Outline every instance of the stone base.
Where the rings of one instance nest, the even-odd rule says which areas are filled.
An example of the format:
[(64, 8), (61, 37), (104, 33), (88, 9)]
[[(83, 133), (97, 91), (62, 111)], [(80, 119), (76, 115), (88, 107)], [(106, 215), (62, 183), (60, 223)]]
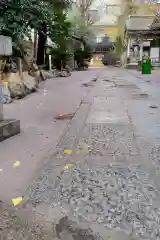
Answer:
[(20, 120), (10, 119), (5, 119), (7, 120), (0, 121), (0, 142), (1, 142), (10, 137), (16, 135), (20, 133)]
[(133, 69), (137, 70), (138, 68), (138, 63), (128, 63), (126, 66), (127, 69)]

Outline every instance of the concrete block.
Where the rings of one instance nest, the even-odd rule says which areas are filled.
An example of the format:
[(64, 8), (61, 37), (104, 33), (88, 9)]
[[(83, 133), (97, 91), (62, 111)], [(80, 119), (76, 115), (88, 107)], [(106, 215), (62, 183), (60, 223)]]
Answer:
[(3, 141), (8, 138), (12, 136), (16, 135), (20, 133), (20, 120), (10, 119), (5, 119), (7, 120), (0, 121), (0, 142)]

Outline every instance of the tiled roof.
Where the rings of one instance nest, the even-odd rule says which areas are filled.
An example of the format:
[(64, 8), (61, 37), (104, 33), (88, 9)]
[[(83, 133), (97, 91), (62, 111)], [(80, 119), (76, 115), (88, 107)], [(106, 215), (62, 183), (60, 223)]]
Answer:
[(134, 31), (138, 30), (136, 31), (145, 30), (150, 30), (150, 26), (152, 23), (154, 19), (154, 16), (131, 16), (130, 19), (129, 18), (126, 22), (126, 29), (132, 31)]
[(156, 29), (160, 28), (160, 14), (157, 14), (155, 18), (154, 19), (154, 20), (151, 25), (150, 28), (150, 29), (154, 30), (153, 29), (157, 30)]

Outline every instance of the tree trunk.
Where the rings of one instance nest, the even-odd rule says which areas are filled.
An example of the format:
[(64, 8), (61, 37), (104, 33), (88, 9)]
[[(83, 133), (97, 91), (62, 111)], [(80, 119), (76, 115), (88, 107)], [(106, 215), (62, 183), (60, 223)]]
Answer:
[(37, 30), (34, 29), (34, 50), (33, 57), (36, 61), (37, 57), (37, 44), (38, 38), (38, 34)]
[(22, 81), (23, 79), (23, 75), (22, 66), (22, 62), (21, 58), (18, 58), (18, 65), (19, 75), (21, 79)]
[(47, 30), (47, 27), (45, 23), (44, 24), (43, 22), (42, 27), (38, 32), (38, 43), (37, 58), (37, 65), (43, 65), (45, 62), (45, 46), (47, 38), (46, 34)]

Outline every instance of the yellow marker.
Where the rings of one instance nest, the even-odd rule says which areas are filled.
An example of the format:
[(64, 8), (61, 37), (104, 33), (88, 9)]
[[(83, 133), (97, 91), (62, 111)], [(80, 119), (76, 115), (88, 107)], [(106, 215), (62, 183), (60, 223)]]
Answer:
[(8, 86), (8, 82), (5, 81), (4, 84)]
[(0, 172), (2, 172), (4, 170), (0, 168)]
[(20, 165), (20, 161), (16, 161), (13, 165), (13, 167), (19, 167)]
[(20, 204), (22, 202), (23, 198), (24, 197), (18, 197), (13, 199), (12, 198), (12, 202), (14, 206), (16, 206)]
[(72, 154), (72, 150), (70, 149), (65, 149), (64, 152), (65, 154), (70, 155)]
[(74, 165), (72, 164), (66, 164), (64, 167), (64, 169), (68, 169)]

